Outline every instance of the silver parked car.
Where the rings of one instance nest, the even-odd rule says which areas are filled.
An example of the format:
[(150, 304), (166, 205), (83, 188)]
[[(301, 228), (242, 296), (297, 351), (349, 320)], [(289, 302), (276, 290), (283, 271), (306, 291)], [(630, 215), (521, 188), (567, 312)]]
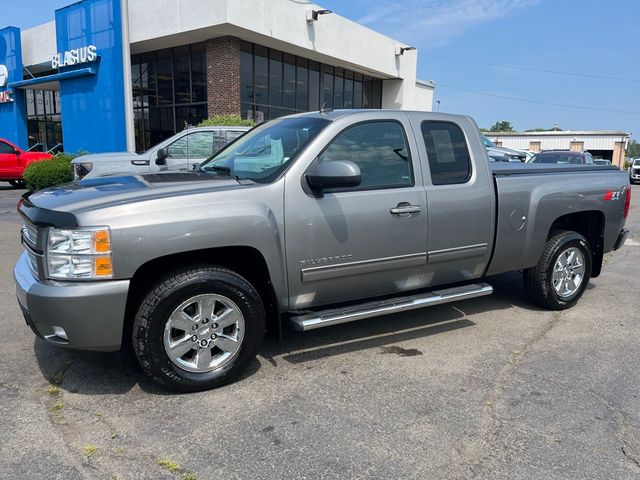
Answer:
[(140, 154), (129, 152), (116, 152), (97, 154), (89, 154), (78, 157), (72, 161), (75, 179), (92, 178), (110, 175), (132, 175), (150, 173), (167, 170), (190, 170), (250, 129), (250, 127), (236, 126), (213, 126), (209, 127), (195, 127), (187, 129), (161, 142), (145, 152)]

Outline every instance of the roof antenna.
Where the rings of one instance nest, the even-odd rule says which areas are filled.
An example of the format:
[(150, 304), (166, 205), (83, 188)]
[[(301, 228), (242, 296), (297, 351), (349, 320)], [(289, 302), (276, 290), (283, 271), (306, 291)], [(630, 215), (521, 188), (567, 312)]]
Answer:
[(325, 108), (326, 106), (326, 102), (323, 102), (320, 108), (319, 113), (321, 113), (321, 114), (326, 112), (333, 111), (333, 108)]

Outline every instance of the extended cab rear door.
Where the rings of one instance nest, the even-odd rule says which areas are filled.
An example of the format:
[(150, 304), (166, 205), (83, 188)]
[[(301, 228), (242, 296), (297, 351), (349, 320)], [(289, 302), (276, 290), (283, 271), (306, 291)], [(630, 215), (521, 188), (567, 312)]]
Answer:
[(476, 124), (468, 117), (416, 112), (408, 112), (412, 127), (417, 140), (427, 198), (427, 235), (428, 255), (427, 268), (432, 286), (468, 280), (482, 276), (487, 267), (493, 247), (496, 209), (494, 184), (485, 149)]

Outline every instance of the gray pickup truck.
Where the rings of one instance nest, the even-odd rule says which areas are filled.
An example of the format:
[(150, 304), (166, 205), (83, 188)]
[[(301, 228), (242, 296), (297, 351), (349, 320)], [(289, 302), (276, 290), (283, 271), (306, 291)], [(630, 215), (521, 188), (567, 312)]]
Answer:
[(142, 368), (157, 381), (175, 390), (190, 391), (215, 387), (235, 379), (256, 355), (265, 333), (278, 337), (284, 322), (301, 331), (490, 294), (493, 288), (481, 279), (502, 272), (523, 270), (524, 287), (535, 302), (553, 310), (574, 306), (591, 278), (599, 275), (604, 254), (621, 246), (628, 232), (624, 227), (630, 199), (629, 175), (612, 167), (490, 163), (477, 125), (470, 117), (426, 112), (349, 110), (292, 115), (260, 125), (205, 161), (198, 170), (91, 179), (24, 195), (18, 208), (24, 219), (22, 234), (24, 251), (14, 270), (18, 301), (28, 325), (48, 343), (79, 349), (110, 351), (132, 348)]

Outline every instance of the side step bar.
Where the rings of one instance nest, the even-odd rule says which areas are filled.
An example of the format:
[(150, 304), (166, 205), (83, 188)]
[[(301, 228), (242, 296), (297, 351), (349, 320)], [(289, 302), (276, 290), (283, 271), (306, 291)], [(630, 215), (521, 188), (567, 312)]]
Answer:
[(384, 315), (417, 309), (429, 306), (489, 295), (493, 292), (493, 287), (485, 283), (480, 283), (445, 289), (410, 296), (400, 297), (346, 307), (307, 313), (289, 318), (294, 329), (301, 332), (338, 324)]

